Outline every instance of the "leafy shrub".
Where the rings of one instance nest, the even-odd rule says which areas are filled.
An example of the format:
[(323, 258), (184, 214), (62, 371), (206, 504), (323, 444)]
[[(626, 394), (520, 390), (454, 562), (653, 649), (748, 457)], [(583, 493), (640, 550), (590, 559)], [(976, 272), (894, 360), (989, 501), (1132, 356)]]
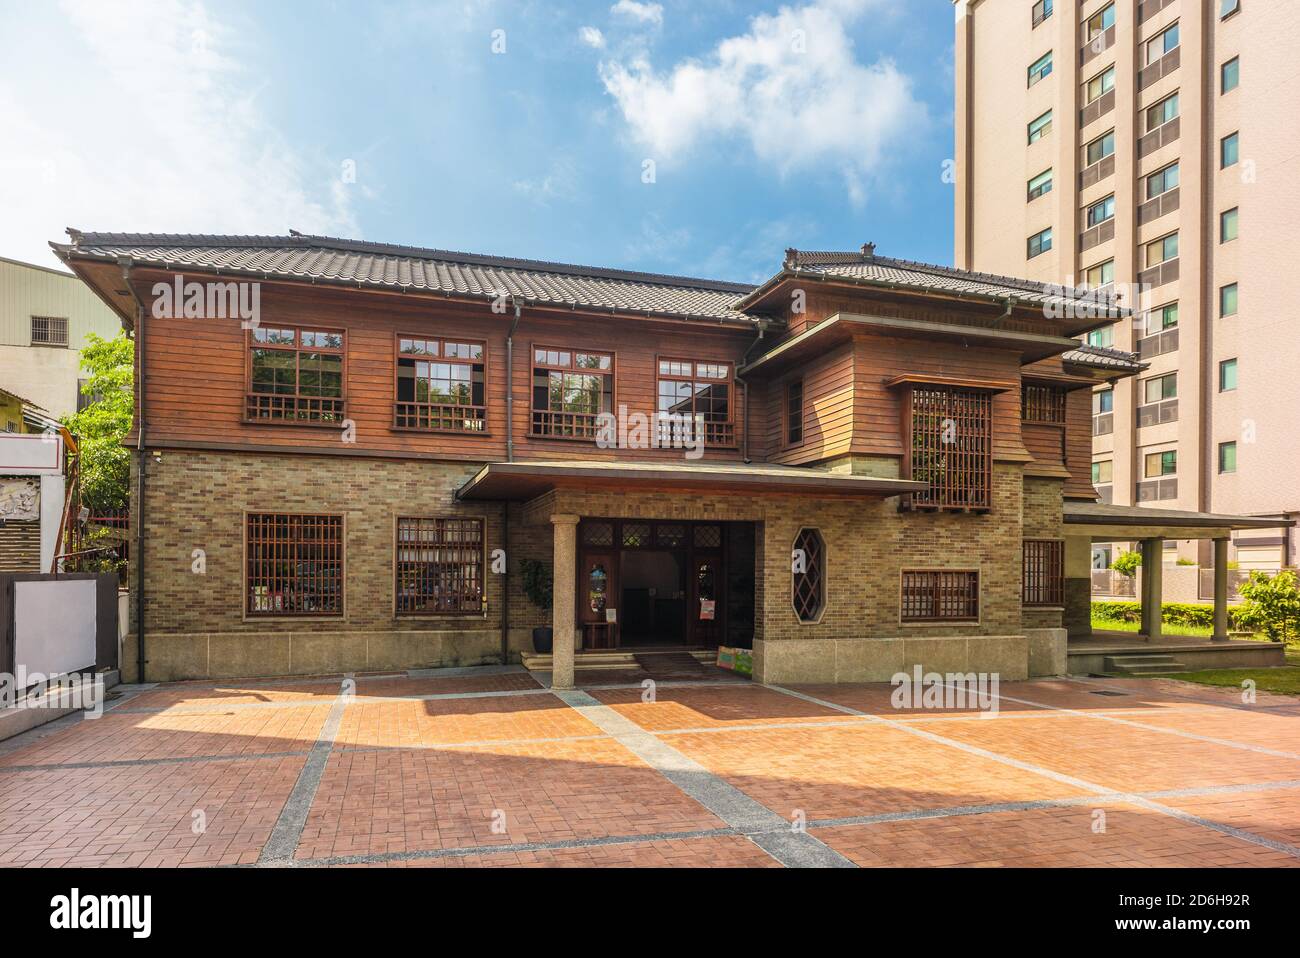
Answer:
[(1141, 553), (1137, 551), (1123, 551), (1112, 561), (1112, 568), (1120, 574), (1128, 578), (1133, 578), (1141, 564)]
[[(1181, 603), (1163, 603), (1162, 608), (1162, 622), (1167, 624), (1213, 628), (1213, 606), (1205, 604)], [(1127, 601), (1092, 602), (1092, 615), (1097, 618), (1133, 623), (1141, 622), (1141, 606), (1139, 602)], [(1255, 628), (1244, 620), (1244, 607), (1228, 607), (1229, 626), (1235, 630), (1245, 630)]]
[(1253, 628), (1263, 632), (1271, 640), (1281, 642), (1300, 638), (1300, 591), (1297, 587), (1296, 571), (1284, 569), (1272, 576), (1255, 569), (1238, 589), (1245, 600), (1239, 616)]

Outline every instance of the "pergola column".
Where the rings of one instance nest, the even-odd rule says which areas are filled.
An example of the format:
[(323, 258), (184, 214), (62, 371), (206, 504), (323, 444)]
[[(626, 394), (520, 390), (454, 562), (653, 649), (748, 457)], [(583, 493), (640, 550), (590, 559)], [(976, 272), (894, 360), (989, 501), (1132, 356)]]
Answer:
[(1228, 551), (1229, 539), (1213, 539), (1214, 593), (1212, 641), (1228, 641)]
[(1163, 540), (1159, 538), (1141, 539), (1141, 554), (1142, 558), (1141, 571), (1142, 579), (1141, 602), (1141, 632), (1145, 634), (1149, 643), (1160, 640), (1162, 628), (1162, 586)]
[(564, 690), (574, 689), (574, 664), (576, 629), (575, 615), (576, 605), (576, 533), (579, 517), (575, 515), (560, 514), (550, 516), (553, 527), (553, 637), (552, 688)]

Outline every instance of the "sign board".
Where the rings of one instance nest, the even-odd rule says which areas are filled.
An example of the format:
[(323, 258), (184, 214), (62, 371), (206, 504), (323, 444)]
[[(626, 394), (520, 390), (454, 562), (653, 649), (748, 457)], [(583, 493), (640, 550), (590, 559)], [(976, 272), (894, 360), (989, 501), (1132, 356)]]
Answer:
[(707, 599), (700, 599), (700, 621), (707, 621), (714, 620), (715, 616), (715, 600)]
[(0, 476), (22, 476), (61, 475), (64, 458), (62, 436), (51, 432), (35, 434), (0, 433)]

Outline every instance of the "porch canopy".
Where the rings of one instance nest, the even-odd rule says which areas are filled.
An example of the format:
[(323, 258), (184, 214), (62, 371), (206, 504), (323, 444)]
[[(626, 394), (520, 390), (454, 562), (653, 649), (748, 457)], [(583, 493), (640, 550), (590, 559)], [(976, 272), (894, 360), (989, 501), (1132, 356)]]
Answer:
[(694, 461), (631, 462), (582, 460), (569, 462), (557, 461), (489, 462), (455, 493), (459, 500), (529, 500), (556, 489), (592, 489), (596, 490), (737, 492), (749, 495), (790, 494), (825, 497), (882, 498), (926, 490), (925, 482), (835, 473), (809, 468)]
[[(1067, 578), (1071, 573), (1069, 552), (1073, 551), (1086, 570), (1090, 568), (1087, 549), (1070, 550), (1068, 541), (1140, 541), (1142, 558), (1141, 623), (1140, 630), (1150, 642), (1159, 639), (1162, 628), (1162, 584), (1163, 542), (1167, 539), (1211, 539), (1214, 545), (1214, 591), (1213, 640), (1228, 640), (1228, 542), (1233, 530), (1291, 527), (1295, 521), (1277, 518), (1241, 516), (1125, 505), (1066, 500), (1063, 507), (1063, 521), (1067, 544)], [(1070, 635), (1078, 634), (1073, 626)]]

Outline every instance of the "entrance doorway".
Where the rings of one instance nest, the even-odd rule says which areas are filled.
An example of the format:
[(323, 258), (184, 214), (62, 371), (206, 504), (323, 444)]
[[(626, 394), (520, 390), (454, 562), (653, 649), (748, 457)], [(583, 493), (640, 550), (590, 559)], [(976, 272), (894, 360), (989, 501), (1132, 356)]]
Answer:
[(583, 632), (583, 649), (601, 649), (675, 646), (708, 648), (723, 644), (727, 634), (728, 578), (726, 572), (728, 535), (726, 523), (599, 519), (584, 519), (579, 526), (577, 619)]

